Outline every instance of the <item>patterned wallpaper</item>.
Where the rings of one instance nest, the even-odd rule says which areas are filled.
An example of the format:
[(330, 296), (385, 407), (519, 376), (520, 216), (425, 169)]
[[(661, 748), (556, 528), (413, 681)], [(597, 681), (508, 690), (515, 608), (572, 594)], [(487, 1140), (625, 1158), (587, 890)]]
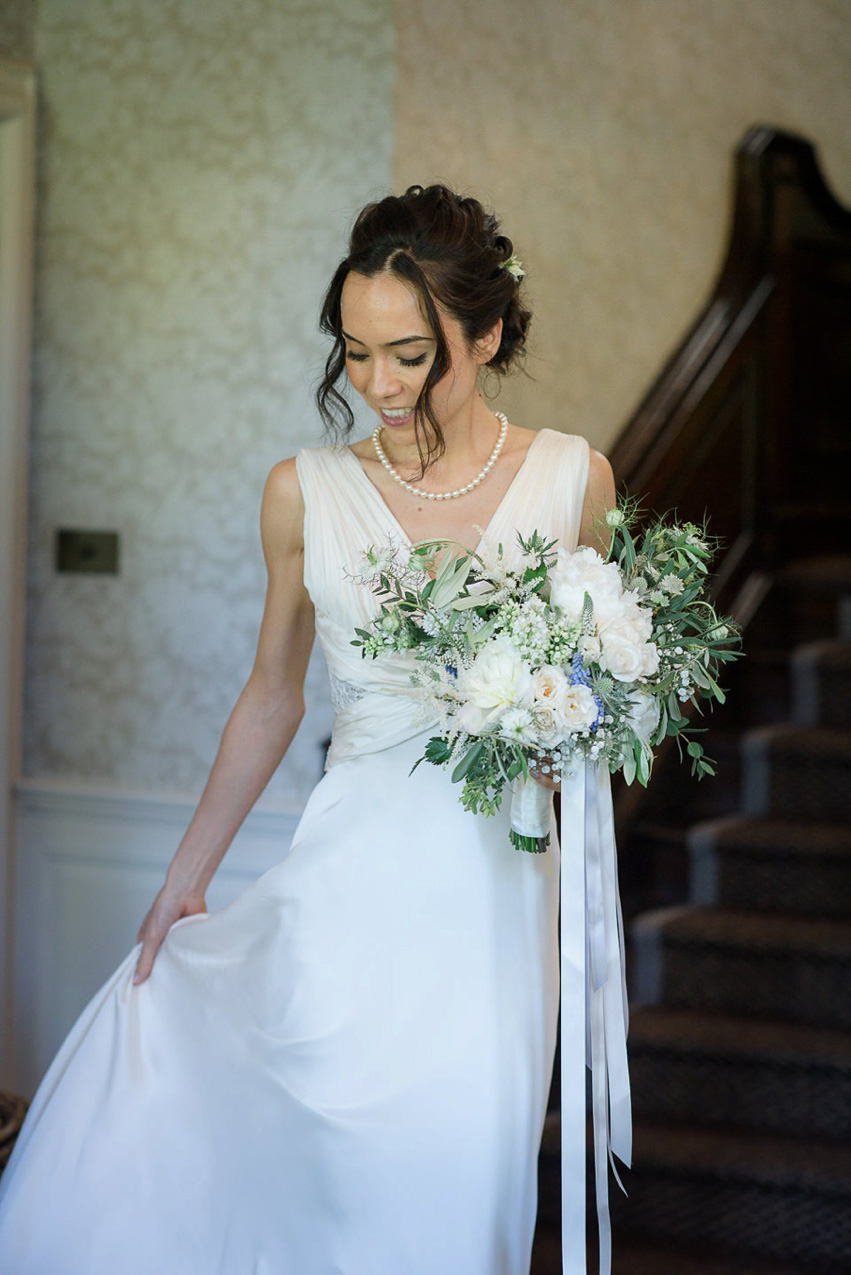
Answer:
[(3, 0), (0, 4), (0, 55), (25, 61), (32, 61), (34, 52), (36, 4), (35, 0)]
[(851, 2), (847, 0), (530, 0), (519, 8), (513, 0), (397, 0), (396, 185), (444, 178), (493, 202), (529, 268), (528, 288), (536, 315), (530, 382), (518, 377), (505, 389), (502, 404), (518, 423), (582, 432), (601, 448), (611, 441), (700, 308), (712, 287), (726, 245), (731, 153), (749, 125), (768, 122), (814, 138), (828, 179), (838, 197), (851, 204)]
[[(41, 117), (25, 763), (28, 776), (68, 777), (138, 790), (193, 791), (203, 782), (228, 712), (251, 667), (265, 579), (258, 533), (259, 502), (266, 473), (274, 461), (319, 438), (309, 394), (325, 348), (315, 326), (319, 301), (355, 210), (391, 182), (393, 33), (388, 0), (242, 0), (162, 0), (147, 6), (131, 0), (39, 0), (37, 38)], [(323, 670), (315, 659), (310, 672), (308, 716), (269, 793), (299, 804), (321, 771), (320, 743), (331, 723)], [(115, 529), (121, 533), (121, 573), (116, 578), (56, 575), (52, 568), (52, 530), (62, 526)]]
[[(442, 177), (495, 203), (527, 264), (536, 321), (530, 381), (518, 377), (503, 393), (503, 405), (521, 423), (578, 430), (602, 447), (611, 439), (710, 290), (726, 239), (730, 153), (749, 123), (773, 122), (814, 136), (836, 193), (851, 203), (851, 0), (529, 0), (520, 13), (511, 0), (244, 0), (238, 7), (223, 0), (38, 0), (36, 55), (41, 87), (40, 170), (25, 759), (27, 774), (162, 792), (195, 791), (203, 780), (228, 711), (250, 667), (265, 581), (256, 526), (260, 492), (271, 463), (317, 437), (309, 391), (324, 349), (314, 326), (319, 297), (354, 210), (384, 188)], [(309, 715), (269, 794), (299, 805), (320, 771), (319, 745), (331, 721), (322, 669), (314, 660), (308, 686)], [(58, 525), (113, 528), (122, 536), (122, 571), (116, 579), (55, 575), (51, 536)], [(1, 7), (0, 40), (32, 30), (33, 5), (14, 0)]]

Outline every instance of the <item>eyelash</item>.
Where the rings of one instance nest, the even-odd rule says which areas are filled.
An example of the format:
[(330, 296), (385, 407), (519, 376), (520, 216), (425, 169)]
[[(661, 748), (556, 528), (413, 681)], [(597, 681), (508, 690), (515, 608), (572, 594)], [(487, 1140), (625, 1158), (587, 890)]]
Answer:
[[(399, 356), (399, 363), (403, 366), (409, 368), (420, 366), (425, 362), (427, 355), (424, 353), (412, 359), (406, 359)], [(364, 362), (368, 357), (367, 355), (350, 351), (346, 351), (346, 358), (352, 361), (359, 362)]]

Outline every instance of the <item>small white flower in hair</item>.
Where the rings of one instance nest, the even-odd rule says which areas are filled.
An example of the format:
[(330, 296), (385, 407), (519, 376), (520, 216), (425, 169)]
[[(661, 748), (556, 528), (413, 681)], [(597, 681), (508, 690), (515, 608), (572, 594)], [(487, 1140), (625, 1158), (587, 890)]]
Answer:
[(521, 262), (517, 256), (512, 254), (507, 260), (501, 263), (500, 268), (508, 272), (519, 283), (525, 278), (526, 272)]

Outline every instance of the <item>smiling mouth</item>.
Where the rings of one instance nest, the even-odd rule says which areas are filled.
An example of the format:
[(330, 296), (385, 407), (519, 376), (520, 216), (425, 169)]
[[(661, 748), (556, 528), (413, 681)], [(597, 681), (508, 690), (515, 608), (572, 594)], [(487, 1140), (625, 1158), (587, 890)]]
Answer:
[(395, 409), (379, 409), (379, 413), (383, 419), (389, 423), (398, 423), (407, 420), (414, 415), (415, 408), (410, 407)]

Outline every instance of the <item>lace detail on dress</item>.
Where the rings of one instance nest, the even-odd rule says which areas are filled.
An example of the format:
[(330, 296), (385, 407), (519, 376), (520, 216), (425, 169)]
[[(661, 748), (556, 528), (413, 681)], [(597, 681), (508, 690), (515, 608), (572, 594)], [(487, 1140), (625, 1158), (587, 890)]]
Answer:
[(367, 693), (364, 688), (356, 684), (339, 678), (330, 672), (330, 690), (332, 706), (337, 714), (361, 698)]

